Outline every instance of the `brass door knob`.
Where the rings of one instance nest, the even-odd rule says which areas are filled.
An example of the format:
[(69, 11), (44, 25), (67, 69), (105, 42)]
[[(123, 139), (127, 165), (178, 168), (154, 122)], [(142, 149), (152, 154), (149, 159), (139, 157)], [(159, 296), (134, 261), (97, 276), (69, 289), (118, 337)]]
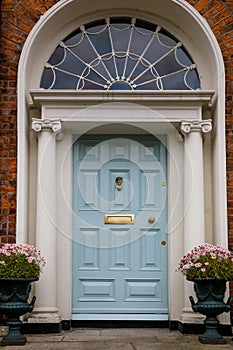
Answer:
[(149, 224), (150, 223), (154, 223), (155, 221), (155, 217), (154, 216), (150, 216), (148, 219)]
[(161, 245), (166, 245), (166, 241), (164, 240), (162, 240), (161, 243)]

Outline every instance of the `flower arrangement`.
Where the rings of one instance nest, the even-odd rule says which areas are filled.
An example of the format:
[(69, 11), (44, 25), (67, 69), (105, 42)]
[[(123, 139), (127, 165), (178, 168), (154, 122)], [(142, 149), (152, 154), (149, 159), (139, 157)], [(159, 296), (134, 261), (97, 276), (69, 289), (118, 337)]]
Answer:
[(33, 246), (25, 244), (4, 244), (0, 249), (0, 278), (39, 278), (42, 269), (45, 265), (45, 258), (41, 255), (40, 251)]
[(208, 278), (223, 279), (228, 281), (233, 279), (233, 253), (227, 249), (220, 246), (210, 245), (212, 244), (205, 243), (205, 244), (195, 247), (180, 260), (178, 264), (178, 271), (182, 272), (186, 276), (189, 281), (195, 278), (199, 279)]

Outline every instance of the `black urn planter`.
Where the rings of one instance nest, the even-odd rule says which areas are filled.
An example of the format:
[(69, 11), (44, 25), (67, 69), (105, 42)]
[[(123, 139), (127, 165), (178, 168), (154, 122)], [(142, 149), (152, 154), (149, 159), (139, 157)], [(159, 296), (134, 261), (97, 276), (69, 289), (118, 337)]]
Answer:
[(206, 344), (226, 344), (226, 342), (223, 338), (219, 333), (217, 327), (218, 329), (219, 322), (217, 316), (224, 312), (229, 312), (231, 303), (233, 300), (230, 296), (225, 304), (224, 299), (226, 288), (226, 280), (219, 280), (212, 278), (204, 278), (202, 279), (195, 279), (189, 280), (194, 282), (194, 288), (198, 301), (196, 304), (192, 296), (189, 297), (194, 312), (199, 312), (207, 317), (204, 322), (206, 329), (203, 335), (199, 336), (199, 342)]
[(36, 298), (34, 295), (30, 304), (28, 302), (29, 294), (31, 290), (31, 283), (38, 280), (38, 278), (0, 278), (0, 312), (8, 317), (7, 324), (9, 327), (8, 335), (4, 336), (0, 344), (3, 346), (8, 345), (24, 345), (26, 342), (26, 336), (22, 335), (20, 330), (21, 322), (19, 317), (29, 312), (32, 312)]

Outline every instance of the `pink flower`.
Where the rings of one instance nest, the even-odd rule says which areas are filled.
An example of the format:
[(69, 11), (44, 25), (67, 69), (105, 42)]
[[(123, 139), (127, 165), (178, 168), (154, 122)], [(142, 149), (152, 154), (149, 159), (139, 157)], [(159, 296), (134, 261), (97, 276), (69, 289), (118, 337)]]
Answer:
[[(211, 277), (216, 278), (224, 278), (228, 280), (232, 279), (233, 275), (233, 252), (218, 245), (214, 245), (207, 243), (199, 246), (194, 247), (190, 252), (183, 256), (179, 263), (179, 271), (180, 271), (189, 278), (203, 278), (203, 276)], [(205, 273), (202, 277), (201, 273)], [(220, 266), (215, 263), (221, 264)]]
[(201, 253), (201, 255), (205, 256), (206, 254), (206, 250), (202, 250)]
[(186, 264), (183, 266), (183, 270), (186, 270), (190, 268), (192, 266), (190, 264)]
[(195, 267), (199, 268), (203, 265), (200, 263), (201, 262), (197, 263), (196, 262)]
[(33, 263), (31, 262), (35, 259), (32, 257), (27, 257), (26, 259), (29, 263)]

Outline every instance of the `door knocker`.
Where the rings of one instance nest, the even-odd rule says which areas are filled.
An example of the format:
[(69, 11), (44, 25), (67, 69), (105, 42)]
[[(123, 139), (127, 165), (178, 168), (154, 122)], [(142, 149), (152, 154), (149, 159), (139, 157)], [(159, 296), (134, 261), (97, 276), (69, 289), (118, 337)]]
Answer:
[(121, 191), (123, 187), (123, 178), (121, 177), (116, 177), (115, 182), (115, 187), (117, 191)]

